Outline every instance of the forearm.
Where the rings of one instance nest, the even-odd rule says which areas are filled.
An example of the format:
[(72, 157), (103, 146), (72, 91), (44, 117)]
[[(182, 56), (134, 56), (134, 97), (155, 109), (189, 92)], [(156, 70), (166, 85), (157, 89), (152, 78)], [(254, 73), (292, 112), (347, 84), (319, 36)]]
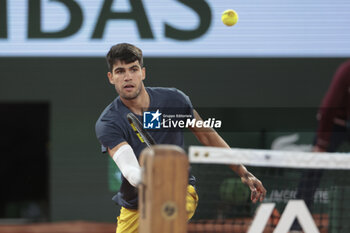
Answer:
[[(260, 180), (259, 180), (252, 174), (248, 171), (244, 165), (240, 164), (232, 164), (229, 166), (241, 179), (241, 181), (249, 187), (251, 191), (251, 199), (254, 203), (258, 201), (263, 201), (266, 194), (266, 190), (262, 184)], [(202, 129), (204, 128), (193, 128), (191, 129), (201, 144), (208, 146), (215, 147), (230, 148), (228, 144), (224, 140), (214, 129), (210, 128)], [(198, 120), (202, 120), (199, 115), (195, 110), (194, 112), (195, 118)]]
[(205, 146), (218, 147), (226, 148), (230, 148), (230, 147), (223, 139), (214, 129), (210, 128), (202, 130), (202, 132), (197, 133), (196, 136), (199, 142)]
[[(232, 164), (228, 166), (241, 178), (241, 181), (249, 187), (251, 191), (251, 199), (254, 203), (259, 200), (262, 201), (264, 198), (266, 194), (266, 190), (263, 186), (260, 180), (257, 179), (253, 174), (249, 172), (245, 166), (241, 164)], [(226, 148), (230, 148), (228, 145), (215, 130), (208, 130), (210, 131), (203, 132), (200, 134), (196, 135), (201, 143), (206, 146), (221, 147)]]
[(248, 171), (244, 165), (240, 164), (233, 164), (229, 166), (238, 176), (247, 178), (248, 177), (252, 176), (252, 174)]
[[(193, 128), (192, 130), (194, 134), (197, 138), (199, 142), (205, 146), (217, 147), (226, 148), (230, 148), (230, 147), (220, 135), (212, 128)], [(248, 172), (248, 170), (241, 164), (233, 164), (229, 166), (235, 173), (241, 177), (247, 177), (252, 174)], [(198, 120), (202, 120), (198, 113), (194, 110), (194, 115), (197, 121)]]

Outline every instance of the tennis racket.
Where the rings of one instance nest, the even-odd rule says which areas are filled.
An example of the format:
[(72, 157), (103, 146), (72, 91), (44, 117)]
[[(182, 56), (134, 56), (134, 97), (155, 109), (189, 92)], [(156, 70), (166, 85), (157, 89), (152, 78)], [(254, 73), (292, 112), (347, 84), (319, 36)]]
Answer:
[[(132, 113), (127, 113), (127, 118), (129, 123), (140, 140), (142, 142), (143, 142), (150, 148), (151, 146), (156, 144), (155, 141), (148, 132), (144, 129), (143, 128), (141, 123), (136, 116)], [(140, 185), (140, 192), (141, 198), (143, 205), (146, 203), (145, 189), (146, 189), (144, 178), (146, 173), (146, 160), (144, 160), (144, 165), (142, 169), (142, 181)], [(141, 218), (145, 218), (146, 214), (146, 210), (145, 208), (141, 208)], [(141, 164), (143, 163), (141, 160)]]
[(138, 119), (133, 113), (128, 113), (127, 116), (129, 123), (138, 137), (141, 141), (142, 142), (147, 143), (145, 144), (149, 147), (156, 144), (155, 140), (152, 137), (142, 126), (141, 122)]

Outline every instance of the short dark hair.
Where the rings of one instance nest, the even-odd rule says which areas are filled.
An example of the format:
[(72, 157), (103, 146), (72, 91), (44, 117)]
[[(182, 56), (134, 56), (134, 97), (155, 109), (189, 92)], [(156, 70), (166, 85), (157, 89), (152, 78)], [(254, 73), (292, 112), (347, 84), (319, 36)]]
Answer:
[(112, 46), (106, 56), (108, 68), (112, 73), (113, 66), (118, 60), (121, 61), (125, 62), (127, 64), (131, 63), (135, 61), (139, 61), (140, 66), (143, 67), (143, 59), (142, 50), (135, 46), (131, 44), (125, 43), (122, 43)]

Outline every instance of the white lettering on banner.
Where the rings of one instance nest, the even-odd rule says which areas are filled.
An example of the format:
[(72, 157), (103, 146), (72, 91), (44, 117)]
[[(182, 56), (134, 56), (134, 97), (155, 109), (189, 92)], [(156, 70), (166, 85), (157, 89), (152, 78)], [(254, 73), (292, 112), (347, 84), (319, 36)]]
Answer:
[[(350, 57), (350, 33), (348, 33), (348, 25), (350, 21), (350, 5), (342, 0), (332, 0), (332, 11), (329, 11), (329, 4), (321, 4), (316, 0), (305, 1), (253, 0), (248, 2), (240, 0), (235, 3), (235, 9), (240, 16), (240, 21), (232, 28), (226, 27), (220, 20), (223, 11), (232, 7), (231, 1), (223, 0), (184, 0), (180, 1), (168, 0), (0, 0), (0, 56), (105, 56), (106, 52), (114, 44), (127, 41), (142, 48), (146, 57), (271, 57)], [(295, 12), (299, 12), (297, 22), (295, 18)], [(324, 21), (324, 15), (328, 15), (326, 25)], [(310, 14), (314, 18), (310, 22)], [(262, 14), (270, 17), (262, 17)]]
[[(304, 233), (320, 233), (305, 203), (303, 200), (290, 200), (287, 205), (273, 233), (288, 233), (294, 221), (297, 219)], [(252, 224), (247, 233), (262, 233), (272, 213), (276, 203), (262, 203), (257, 210)]]
[(195, 123), (196, 119), (188, 119), (186, 125), (187, 128), (192, 127), (196, 126), (195, 125)]
[(328, 191), (326, 190), (316, 190), (315, 194), (314, 195), (314, 202), (318, 202), (324, 204), (328, 204), (329, 202), (329, 198)]
[(248, 233), (258, 233), (263, 232), (268, 221), (272, 213), (275, 206), (275, 203), (264, 203), (260, 205), (257, 210), (252, 224), (249, 229)]
[(210, 118), (204, 121), (200, 120), (192, 119), (186, 119), (186, 121), (182, 120), (172, 119), (171, 118), (167, 119), (163, 118), (163, 120), (162, 124), (163, 128), (177, 128), (175, 127), (184, 128), (194, 127), (203, 128), (220, 128), (222, 124), (221, 120), (217, 120), (214, 118)]
[[(281, 202), (286, 203), (290, 200), (292, 199), (296, 199), (297, 191), (296, 189), (291, 189), (293, 190), (287, 189), (278, 190), (272, 189), (270, 192), (270, 193), (266, 198), (265, 200), (271, 202)], [(316, 190), (314, 194), (314, 203), (328, 204), (329, 203), (329, 199), (328, 192), (327, 190), (316, 189)]]

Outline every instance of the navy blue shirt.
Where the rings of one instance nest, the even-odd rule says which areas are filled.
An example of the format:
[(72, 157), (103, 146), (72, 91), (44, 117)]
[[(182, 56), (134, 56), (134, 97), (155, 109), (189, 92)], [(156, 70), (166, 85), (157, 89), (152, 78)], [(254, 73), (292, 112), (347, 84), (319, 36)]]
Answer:
[[(106, 152), (108, 148), (112, 149), (113, 148), (122, 142), (127, 142), (132, 148), (138, 160), (141, 152), (146, 146), (146, 144), (141, 142), (133, 130), (128, 121), (126, 115), (131, 112), (123, 103), (118, 96), (113, 102), (106, 107), (96, 123), (96, 134), (98, 139), (102, 146), (102, 152)], [(170, 115), (173, 114), (193, 115), (193, 107), (189, 97), (182, 92), (174, 88), (147, 87), (146, 90), (148, 92), (150, 99), (150, 107), (147, 111), (151, 110), (155, 111), (159, 109), (163, 114), (165, 113)], [(113, 197), (113, 200), (123, 207), (133, 209), (137, 209), (138, 205), (138, 196), (137, 189), (131, 185), (129, 183), (123, 176), (122, 178), (122, 183), (118, 194)], [(157, 144), (170, 144), (177, 145), (184, 148), (184, 137), (181, 129), (155, 129), (148, 131)], [(190, 176), (189, 182), (192, 186), (196, 182), (194, 177)], [(134, 114), (139, 118), (140, 122), (143, 122), (142, 116)]]

